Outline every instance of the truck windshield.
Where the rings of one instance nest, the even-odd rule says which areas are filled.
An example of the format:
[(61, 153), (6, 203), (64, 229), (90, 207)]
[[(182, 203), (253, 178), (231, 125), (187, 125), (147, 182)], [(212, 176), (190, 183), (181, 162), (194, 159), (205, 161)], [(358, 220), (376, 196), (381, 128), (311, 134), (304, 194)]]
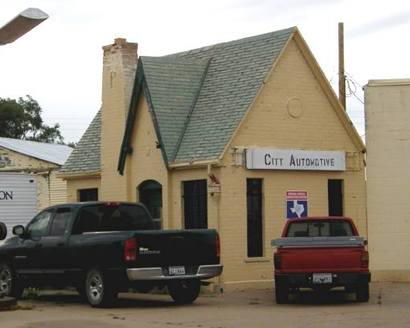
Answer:
[(349, 222), (340, 220), (330, 221), (332, 220), (326, 221), (321, 220), (319, 221), (305, 221), (297, 222), (299, 221), (292, 222), (289, 226), (287, 233), (287, 237), (332, 237), (353, 236), (352, 228)]
[(142, 230), (149, 230), (154, 229), (153, 222), (146, 210), (142, 206), (134, 205), (122, 204), (118, 206), (108, 206), (104, 204), (99, 204), (82, 207), (73, 229), (73, 234), (79, 234), (87, 232), (119, 231)]

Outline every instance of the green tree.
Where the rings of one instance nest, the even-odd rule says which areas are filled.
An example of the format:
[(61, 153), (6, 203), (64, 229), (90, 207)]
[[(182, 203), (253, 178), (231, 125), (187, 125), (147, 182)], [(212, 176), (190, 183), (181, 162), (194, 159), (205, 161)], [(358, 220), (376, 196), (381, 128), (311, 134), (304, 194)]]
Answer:
[(41, 116), (42, 110), (37, 101), (30, 96), (28, 94), (25, 98), (21, 97), (16, 100), (7, 98), (0, 98), (0, 137), (5, 137), (52, 143), (65, 143), (60, 131), (60, 126), (57, 122), (54, 126), (49, 126), (44, 123)]

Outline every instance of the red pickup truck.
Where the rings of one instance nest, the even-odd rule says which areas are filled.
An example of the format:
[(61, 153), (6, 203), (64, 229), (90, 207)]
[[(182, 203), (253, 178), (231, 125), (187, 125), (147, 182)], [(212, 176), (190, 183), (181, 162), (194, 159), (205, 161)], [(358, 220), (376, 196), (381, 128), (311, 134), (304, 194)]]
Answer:
[(369, 284), (371, 277), (369, 270), (369, 257), (366, 249), (367, 241), (358, 235), (358, 231), (351, 219), (344, 217), (311, 217), (307, 218), (288, 220), (283, 230), (282, 237), (272, 241), (272, 246), (278, 247), (274, 255), (275, 277), (275, 290), (276, 302), (280, 304), (288, 302), (289, 293), (300, 288), (311, 288), (315, 290), (328, 290), (335, 287), (345, 287), (346, 292), (355, 292), (357, 301), (362, 302), (367, 302), (369, 298)]

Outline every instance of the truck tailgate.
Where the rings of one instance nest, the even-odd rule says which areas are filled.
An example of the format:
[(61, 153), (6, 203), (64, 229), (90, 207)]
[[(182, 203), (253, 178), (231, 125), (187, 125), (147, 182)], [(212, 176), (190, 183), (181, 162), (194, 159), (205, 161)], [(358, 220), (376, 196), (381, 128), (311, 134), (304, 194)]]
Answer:
[(363, 247), (302, 247), (282, 248), (278, 250), (281, 265), (279, 271), (294, 272), (355, 272), (363, 270), (362, 263)]
[(177, 265), (194, 267), (198, 265), (219, 264), (219, 256), (217, 248), (219, 245), (219, 239), (216, 230), (210, 229), (194, 229), (192, 230), (171, 230), (161, 231), (157, 230), (147, 231), (137, 231), (134, 235), (137, 245), (137, 257), (135, 263), (129, 263), (130, 267), (137, 263), (137, 267), (179, 266)]

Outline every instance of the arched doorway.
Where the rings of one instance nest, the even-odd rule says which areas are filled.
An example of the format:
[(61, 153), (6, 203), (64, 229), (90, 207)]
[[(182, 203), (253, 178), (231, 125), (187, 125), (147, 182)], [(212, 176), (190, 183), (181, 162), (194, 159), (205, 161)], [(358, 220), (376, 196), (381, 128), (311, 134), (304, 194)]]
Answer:
[(162, 228), (162, 185), (154, 180), (146, 180), (139, 185), (138, 189), (139, 201), (145, 205), (156, 223), (158, 228)]

